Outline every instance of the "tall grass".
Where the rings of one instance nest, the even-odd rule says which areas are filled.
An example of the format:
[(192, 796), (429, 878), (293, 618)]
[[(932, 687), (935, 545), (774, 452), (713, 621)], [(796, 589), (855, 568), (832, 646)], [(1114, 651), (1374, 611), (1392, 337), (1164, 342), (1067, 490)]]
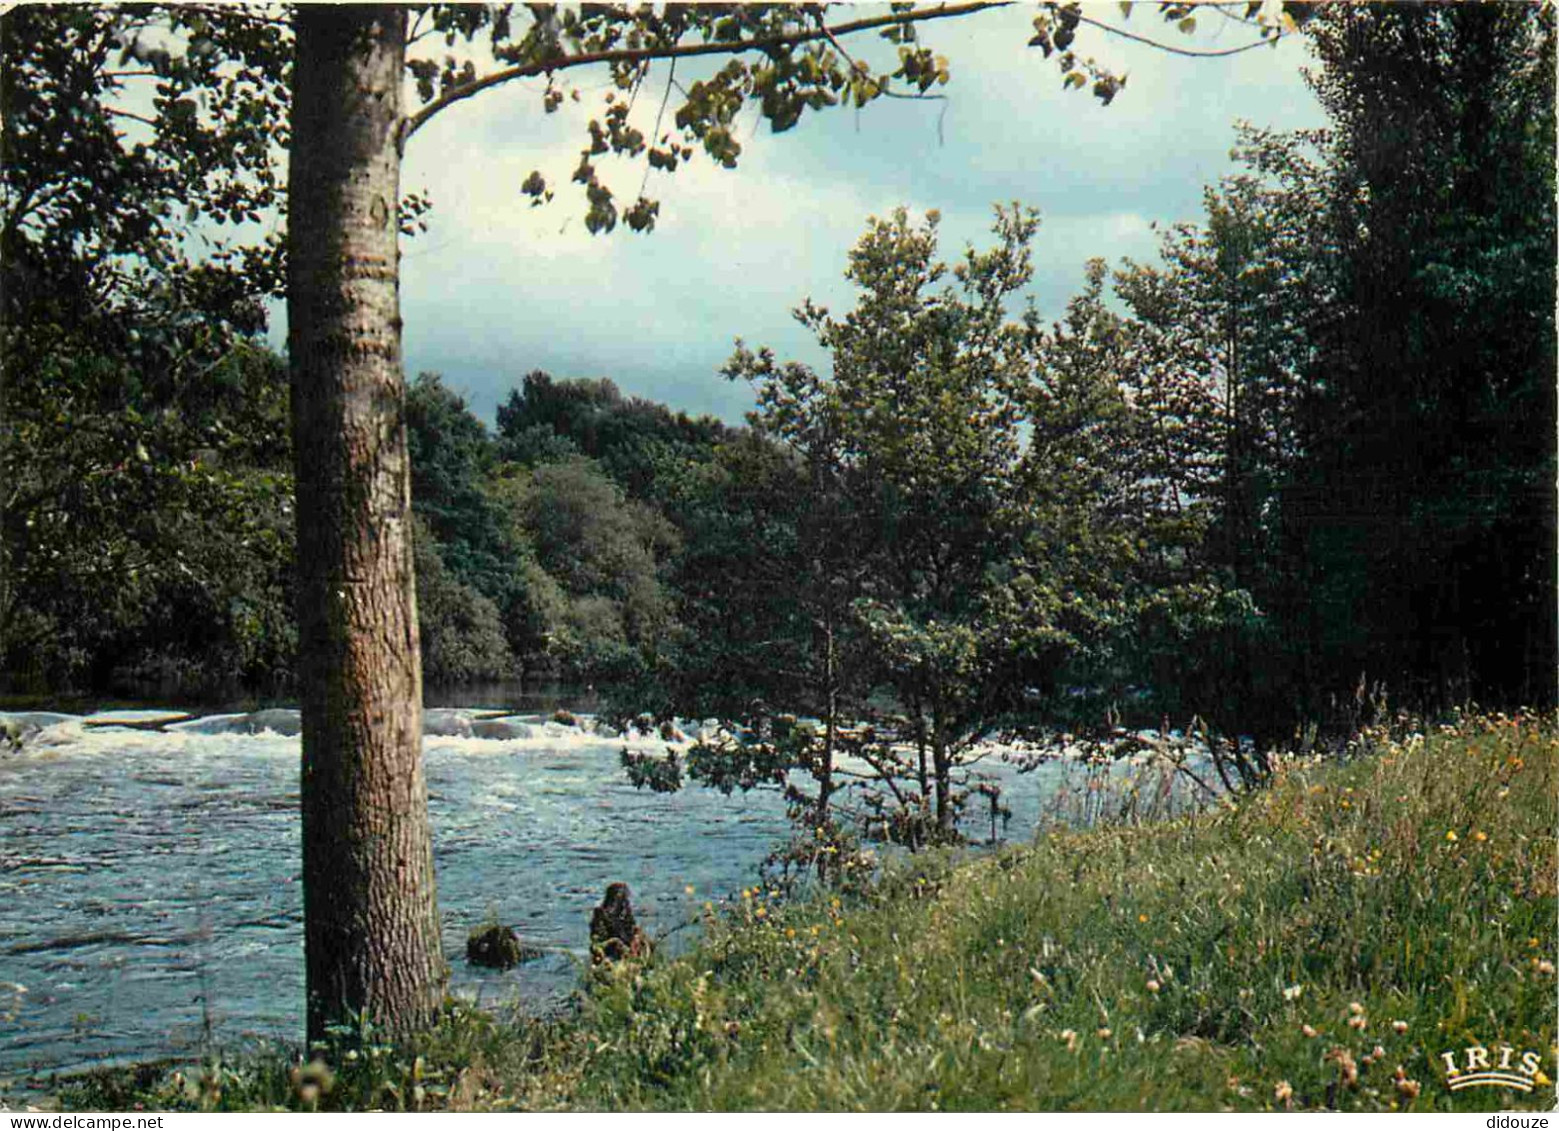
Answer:
[[(683, 958), (591, 975), (574, 1014), (546, 1022), (502, 1019), (460, 1006), (423, 1046), (396, 1050), (367, 1041), (307, 1066), (277, 1057), (133, 1080), (122, 1074), (65, 1094), (65, 1102), (87, 1106), (411, 1108), (1168, 1109), (1471, 1110), (1554, 1106), (1556, 881), (1555, 718), (1464, 716), (1438, 728), (1378, 727), (1357, 737), (1341, 763), (1293, 760), (1280, 764), (1270, 788), (1199, 816), (1051, 834), (1032, 846), (974, 858), (918, 856), (892, 869), (868, 895), (787, 904), (752, 888), (728, 907), (709, 905), (705, 941)], [(1452, 1093), (1446, 1085), (1441, 1052), (1503, 1043), (1542, 1055), (1533, 1093), (1487, 1088)]]

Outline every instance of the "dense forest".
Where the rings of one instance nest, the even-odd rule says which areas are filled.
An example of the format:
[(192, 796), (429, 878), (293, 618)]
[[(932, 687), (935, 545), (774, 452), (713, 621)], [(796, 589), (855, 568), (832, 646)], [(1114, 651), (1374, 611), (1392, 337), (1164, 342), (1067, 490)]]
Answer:
[[(624, 711), (739, 719), (760, 740), (687, 766), (639, 765), (652, 780), (687, 772), (730, 788), (807, 764), (817, 783), (807, 802), (826, 812), (836, 749), (884, 759), (868, 722), (915, 735), (920, 764), (902, 766), (945, 829), (953, 800), (949, 775), (974, 741), (1004, 726), (1194, 717), (1230, 741), (1232, 773), (1260, 777), (1263, 752), (1312, 727), (1346, 722), (1379, 694), (1411, 705), (1552, 703), (1555, 674), (1553, 9), (1515, 5), (1333, 12), (1306, 27), (1321, 62), (1311, 81), (1330, 128), (1297, 135), (1240, 127), (1235, 172), (1206, 189), (1204, 216), (1166, 231), (1155, 262), (1093, 263), (1059, 318), (1023, 305), (1040, 218), (1018, 206), (997, 209), (991, 245), (945, 254), (934, 215), (873, 218), (846, 259), (858, 301), (840, 316), (803, 302), (796, 314), (832, 360), (821, 373), (738, 343), (723, 377), (751, 384), (758, 406), (741, 427), (625, 396), (612, 380), (527, 375), (489, 427), (434, 373), (408, 389), (418, 607), (430, 684), (526, 677), (594, 684)], [(281, 286), (274, 239), (199, 260), (182, 234), (188, 219), (243, 221), (275, 200), (263, 147), (168, 114), (145, 145), (122, 147), (103, 52), (66, 55), (112, 29), (104, 11), (41, 8), (12, 12), (4, 23), (3, 419), (0, 662), (10, 692), (286, 697), (294, 669), (292, 478), (285, 363), (263, 345), (263, 299)], [(222, 44), (227, 57), (258, 60), (228, 92), (237, 122), (280, 97), (262, 62), (275, 45), (262, 37)], [(784, 712), (827, 719), (826, 734), (795, 737)], [(177, 164), (190, 154), (207, 163), (196, 195)], [(192, 55), (168, 83), (202, 83)]]

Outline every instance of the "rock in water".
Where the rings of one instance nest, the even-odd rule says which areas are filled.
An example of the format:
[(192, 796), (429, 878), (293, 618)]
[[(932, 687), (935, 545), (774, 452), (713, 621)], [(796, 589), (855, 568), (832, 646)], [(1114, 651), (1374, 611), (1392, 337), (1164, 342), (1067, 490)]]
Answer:
[(524, 945), (512, 928), (499, 924), (493, 924), (472, 932), (467, 941), (467, 963), (498, 969), (507, 969), (521, 963), (541, 957), (542, 951)]
[(625, 883), (618, 882), (608, 885), (602, 904), (593, 910), (590, 929), (592, 964), (598, 964), (628, 958), (646, 958), (651, 953), (652, 945), (649, 939), (637, 925), (631, 906), (629, 888)]

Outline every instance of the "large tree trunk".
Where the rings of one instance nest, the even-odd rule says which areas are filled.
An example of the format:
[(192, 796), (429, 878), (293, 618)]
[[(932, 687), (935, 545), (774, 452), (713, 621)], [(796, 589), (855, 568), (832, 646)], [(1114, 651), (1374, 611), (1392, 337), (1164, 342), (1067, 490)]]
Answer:
[(289, 197), (288, 320), (297, 493), (299, 674), (302, 715), (302, 807), (308, 1037), (320, 1040), (330, 1026), (366, 1018), (391, 1036), (404, 1036), (429, 1025), (440, 1001), (445, 970), (441, 954), (421, 749), (421, 673), (410, 542), (409, 480), (398, 298), (399, 130), (405, 41), (405, 9), (390, 6), (302, 5), (297, 12)]

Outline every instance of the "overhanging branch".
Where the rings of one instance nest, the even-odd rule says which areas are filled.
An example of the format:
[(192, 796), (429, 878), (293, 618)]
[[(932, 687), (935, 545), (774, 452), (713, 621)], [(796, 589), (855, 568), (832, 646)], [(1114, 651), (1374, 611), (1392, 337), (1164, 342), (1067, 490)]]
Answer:
[(734, 54), (849, 35), (881, 28), (963, 16), (986, 10), (1010, 6), (1012, 0), (978, 0), (970, 3), (946, 4), (936, 8), (896, 13), (846, 22), (831, 28), (825, 25), (808, 30), (797, 30), (744, 40), (590, 52), (511, 67), (451, 88), (405, 121), (400, 132), (402, 145), (439, 112), (484, 90), (516, 80), (594, 64), (631, 63), (709, 55)]
[(1231, 56), (1275, 43), (1278, 39), (1285, 38), (1288, 33), (1281, 31), (1272, 36), (1268, 36), (1230, 48), (1202, 50), (1179, 47), (1143, 36), (1079, 13), (1079, 22), (1098, 28), (1102, 31), (1176, 55), (1197, 58), (1214, 58)]

